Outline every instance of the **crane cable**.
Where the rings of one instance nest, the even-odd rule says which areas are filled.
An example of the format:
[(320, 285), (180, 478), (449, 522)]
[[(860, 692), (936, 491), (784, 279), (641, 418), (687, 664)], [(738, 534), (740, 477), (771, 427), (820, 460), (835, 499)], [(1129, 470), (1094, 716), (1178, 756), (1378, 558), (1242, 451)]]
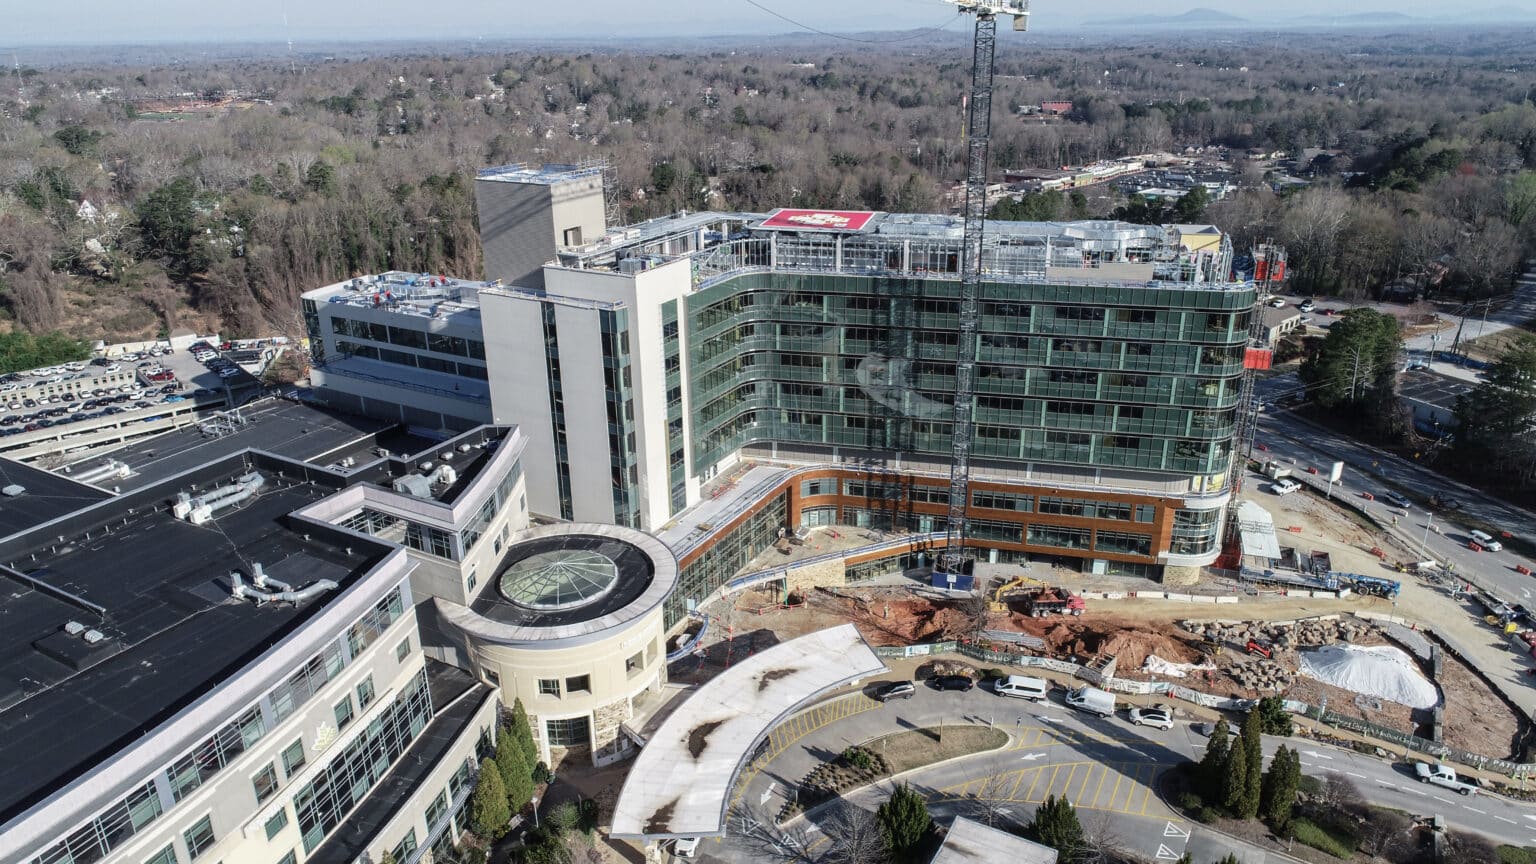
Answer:
[(957, 14), (938, 26), (931, 27), (906, 36), (890, 39), (864, 39), (831, 32), (808, 25), (782, 14), (755, 0), (744, 1), (764, 12), (802, 29), (814, 33), (836, 39), (865, 44), (889, 44), (912, 41), (947, 28), (952, 23), (961, 16)]

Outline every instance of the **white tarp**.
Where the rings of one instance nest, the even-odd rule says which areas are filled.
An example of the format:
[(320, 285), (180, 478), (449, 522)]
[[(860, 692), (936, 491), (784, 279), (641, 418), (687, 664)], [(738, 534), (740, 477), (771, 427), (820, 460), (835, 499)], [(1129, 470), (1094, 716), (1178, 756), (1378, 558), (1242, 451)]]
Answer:
[(1302, 652), (1300, 658), (1300, 674), (1340, 688), (1418, 708), (1431, 708), (1439, 702), (1439, 695), (1436, 686), (1426, 679), (1410, 656), (1394, 646), (1361, 646), (1337, 644)]
[(1243, 555), (1278, 560), (1281, 556), (1273, 519), (1270, 513), (1256, 503), (1249, 501), (1243, 501), (1238, 504), (1237, 516)]
[(1216, 669), (1214, 664), (1208, 661), (1200, 664), (1176, 663), (1164, 659), (1155, 655), (1147, 655), (1140, 672), (1166, 677), (1181, 678), (1186, 677), (1191, 671), (1207, 671)]

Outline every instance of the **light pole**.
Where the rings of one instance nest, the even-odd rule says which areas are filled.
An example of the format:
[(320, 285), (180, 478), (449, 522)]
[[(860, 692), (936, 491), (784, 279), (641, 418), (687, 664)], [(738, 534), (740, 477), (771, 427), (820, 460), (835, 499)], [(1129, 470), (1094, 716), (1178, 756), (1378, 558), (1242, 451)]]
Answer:
[(1428, 557), (1427, 550), (1427, 539), (1430, 532), (1434, 514), (1430, 512), (1425, 525), (1425, 529), (1421, 543), (1421, 554), (1426, 558)]

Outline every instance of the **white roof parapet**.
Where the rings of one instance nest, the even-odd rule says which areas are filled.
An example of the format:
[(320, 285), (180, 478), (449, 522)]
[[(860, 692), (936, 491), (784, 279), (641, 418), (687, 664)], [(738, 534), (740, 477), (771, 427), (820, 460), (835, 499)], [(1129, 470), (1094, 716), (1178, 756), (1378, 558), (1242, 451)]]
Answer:
[(992, 864), (996, 862), (1009, 862), (1013, 864), (1057, 864), (1058, 850), (962, 817), (956, 817), (931, 864)]
[(704, 684), (660, 725), (631, 767), (616, 806), (610, 834), (618, 839), (652, 839), (724, 835), (729, 796), (740, 768), (759, 741), (788, 716), (824, 692), (888, 670), (851, 623), (794, 638), (748, 658)]

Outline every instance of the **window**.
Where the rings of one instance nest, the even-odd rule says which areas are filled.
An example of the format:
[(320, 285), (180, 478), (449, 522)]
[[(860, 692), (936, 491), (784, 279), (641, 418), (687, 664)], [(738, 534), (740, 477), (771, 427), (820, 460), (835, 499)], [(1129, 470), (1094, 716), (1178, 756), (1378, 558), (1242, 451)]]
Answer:
[(278, 780), (273, 763), (268, 763), (252, 780), (258, 802), (263, 802), (276, 792), (278, 787)]
[(539, 695), (543, 695), (559, 697), (561, 692), (560, 687), (560, 681), (557, 679), (538, 679), (538, 691)]
[(182, 833), (190, 856), (193, 861), (214, 844), (216, 838), (212, 829), (210, 816), (206, 815)]
[(984, 490), (978, 490), (972, 493), (972, 505), (978, 508), (1005, 510), (1020, 512), (1030, 512), (1033, 508), (1034, 496), (1014, 493), (996, 492)]
[(302, 738), (295, 741), (281, 753), (284, 766), (284, 771), (290, 778), (303, 767), (306, 762)]
[(269, 841), (276, 837), (288, 823), (288, 819), (286, 807), (281, 808), (268, 819), (265, 824), (265, 830), (266, 836)]
[(1102, 552), (1142, 555), (1147, 556), (1151, 554), (1151, 537), (1147, 535), (1142, 535), (1105, 531), (1098, 531), (1095, 538), (1095, 550)]
[(565, 680), (565, 689), (567, 693), (590, 692), (590, 676), (586, 675), (567, 677)]
[(546, 721), (547, 740), (550, 745), (566, 747), (586, 744), (590, 739), (587, 718), (583, 716), (574, 718), (562, 719), (553, 719)]
[(643, 657), (643, 652), (638, 652), (626, 660), (626, 672), (630, 677), (642, 670), (644, 666)]
[(1155, 505), (1136, 505), (1136, 522), (1149, 523), (1155, 521), (1155, 513), (1156, 509)]
[(334, 714), (336, 725), (338, 730), (344, 729), (352, 720), (354, 715), (351, 697), (350, 695), (342, 697), (344, 698), (334, 706)]
[(177, 858), (173, 844), (168, 844), (156, 854), (145, 860), (144, 864), (177, 864)]
[(448, 796), (446, 790), (440, 792), (432, 801), (427, 808), (425, 813), (426, 821), (429, 831), (437, 826), (447, 812), (448, 806)]
[[(467, 583), (466, 590), (472, 593), (477, 581), (477, 573), (472, 569), (467, 578)], [(500, 543), (498, 539), (495, 543), (495, 552), (499, 553), (500, 549)]]
[(1090, 532), (1086, 529), (1041, 525), (1028, 525), (1026, 533), (1026, 543), (1041, 546), (1076, 549), (1088, 549)]
[(278, 862), (278, 864), (296, 864), (296, 850), (290, 849)]
[(412, 828), (396, 847), (392, 852), (393, 860), (397, 862), (404, 862), (418, 847), (417, 841), (414, 828)]
[(403, 663), (408, 656), (411, 650), (411, 642), (409, 636), (398, 644), (395, 650), (395, 654), (397, 661)]
[(359, 710), (366, 710), (375, 698), (375, 689), (371, 674), (357, 684), (356, 689), (359, 706)]

